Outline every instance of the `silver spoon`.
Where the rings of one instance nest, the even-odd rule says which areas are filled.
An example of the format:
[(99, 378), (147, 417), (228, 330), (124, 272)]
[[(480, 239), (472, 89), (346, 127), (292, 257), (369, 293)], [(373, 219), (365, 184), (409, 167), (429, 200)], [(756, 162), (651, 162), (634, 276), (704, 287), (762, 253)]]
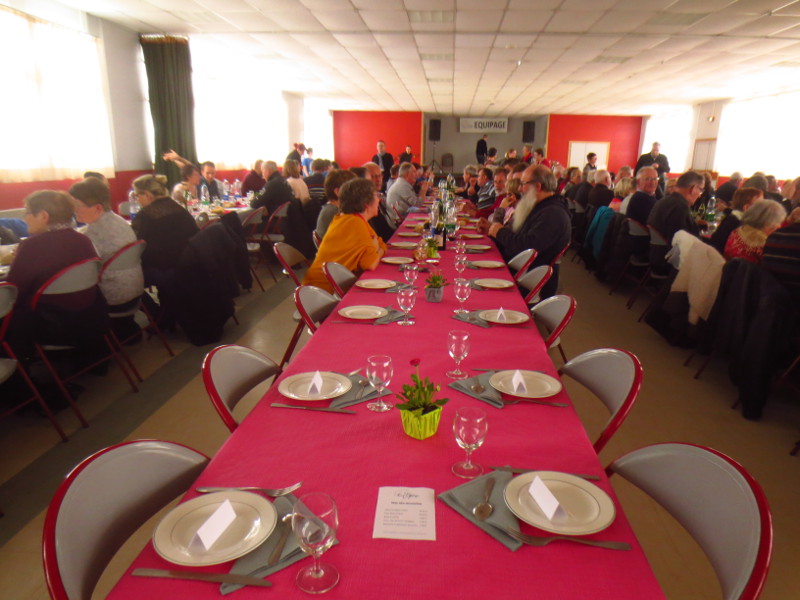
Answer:
[(486, 483), (484, 494), (484, 501), (476, 505), (473, 509), (473, 514), (478, 521), (483, 521), (489, 517), (493, 512), (493, 507), (489, 501), (495, 484), (495, 481), (493, 477), (488, 477)]

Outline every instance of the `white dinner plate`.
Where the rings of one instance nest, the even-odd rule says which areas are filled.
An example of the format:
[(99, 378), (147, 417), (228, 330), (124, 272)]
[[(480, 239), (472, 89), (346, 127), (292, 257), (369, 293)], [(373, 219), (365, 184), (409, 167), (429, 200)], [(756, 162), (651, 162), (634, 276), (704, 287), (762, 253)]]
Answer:
[(381, 261), (388, 264), (392, 264), (396, 265), (407, 264), (414, 262), (412, 258), (408, 257), (396, 256), (391, 256), (389, 257), (382, 257)]
[(478, 218), (472, 218), (468, 219), (469, 223), (478, 223), (480, 219)]
[(521, 370), (520, 372), (525, 383), (526, 391), (523, 393), (515, 391), (512, 381), (515, 371), (513, 370), (504, 370), (496, 373), (491, 376), (489, 380), (489, 385), (498, 391), (505, 394), (523, 398), (547, 398), (558, 394), (562, 389), (562, 385), (559, 380), (546, 374), (536, 371)]
[(477, 226), (473, 224), (469, 224), (471, 225), (462, 225), (461, 227), (462, 231), (464, 229), (474, 230), (477, 229)]
[(5, 276), (10, 270), (10, 266), (0, 266), (0, 276)]
[(398, 241), (396, 242), (390, 242), (390, 246), (395, 248), (406, 249), (413, 249), (417, 247), (417, 243), (408, 241)]
[[(597, 486), (575, 475), (549, 471), (539, 471), (521, 474), (510, 481), (504, 491), (504, 499), (510, 510), (523, 521), (547, 532), (565, 535), (588, 535), (604, 530), (615, 520), (615, 506), (608, 494)], [(529, 493), (528, 487), (537, 474), (563, 507), (565, 514), (555, 515), (552, 521), (547, 518)]]
[(484, 236), (482, 234), (472, 233), (465, 233), (460, 236), (466, 239), (482, 239)]
[[(262, 496), (250, 492), (230, 490), (203, 495), (178, 505), (163, 518), (156, 528), (153, 537), (154, 548), (162, 558), (175, 564), (187, 566), (204, 566), (220, 564), (243, 556), (257, 547), (271, 534), (277, 524), (277, 512), (271, 502)], [(225, 500), (229, 500), (236, 514), (236, 518), (207, 551), (196, 537), (196, 532)]]
[(490, 250), (491, 246), (490, 245), (480, 244), (467, 244), (465, 248), (469, 251), (481, 251)]
[(295, 374), (285, 378), (280, 383), (278, 389), (280, 393), (289, 398), (304, 401), (312, 401), (336, 398), (347, 392), (352, 386), (351, 381), (345, 376), (338, 373), (322, 371), (320, 375), (322, 380), (322, 389), (316, 394), (309, 394), (308, 390), (315, 373), (311, 372)]
[(400, 237), (418, 237), (422, 234), (415, 232), (399, 232), (396, 234)]
[(423, 223), (424, 222), (415, 222), (411, 221), (413, 222), (406, 222), (404, 227), (413, 229), (417, 227)]
[(483, 279), (477, 279), (473, 282), (478, 285), (485, 288), (494, 289), (505, 289), (513, 287), (514, 283), (511, 281), (501, 279), (489, 278)]
[(346, 318), (360, 320), (371, 320), (379, 318), (388, 314), (388, 310), (383, 307), (368, 305), (353, 305), (338, 310), (339, 315)]
[(356, 282), (356, 287), (367, 289), (380, 289), (378, 290), (387, 289), (392, 287), (397, 284), (395, 281), (386, 279), (364, 279)]
[(481, 268), (499, 268), (504, 266), (503, 262), (491, 260), (477, 260), (475, 261), (471, 261), (471, 263), (474, 267)]
[(491, 323), (499, 324), (512, 325), (523, 323), (529, 320), (530, 316), (525, 313), (513, 310), (504, 310), (505, 320), (499, 320), (499, 310), (497, 309), (481, 310), (478, 314), (479, 317)]

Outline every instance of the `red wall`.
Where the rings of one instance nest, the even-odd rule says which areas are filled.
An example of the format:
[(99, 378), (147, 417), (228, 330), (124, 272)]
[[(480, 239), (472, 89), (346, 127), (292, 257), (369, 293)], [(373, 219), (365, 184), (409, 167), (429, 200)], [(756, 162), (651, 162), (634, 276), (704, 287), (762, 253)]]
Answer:
[(566, 166), (576, 166), (582, 168), (586, 162), (578, 165), (567, 165), (570, 141), (585, 141), (610, 142), (608, 170), (615, 171), (625, 165), (634, 167), (639, 155), (639, 147), (644, 118), (636, 116), (602, 116), (580, 115), (561, 115), (551, 114), (549, 120), (547, 150), (548, 158), (555, 160)]
[(405, 149), (405, 145), (411, 145), (413, 153), (418, 157), (422, 155), (423, 117), (422, 112), (360, 111), (333, 111), (333, 124), (335, 159), (342, 168), (360, 166), (369, 161), (376, 152), (376, 143), (381, 138), (386, 144), (386, 150), (396, 159)]

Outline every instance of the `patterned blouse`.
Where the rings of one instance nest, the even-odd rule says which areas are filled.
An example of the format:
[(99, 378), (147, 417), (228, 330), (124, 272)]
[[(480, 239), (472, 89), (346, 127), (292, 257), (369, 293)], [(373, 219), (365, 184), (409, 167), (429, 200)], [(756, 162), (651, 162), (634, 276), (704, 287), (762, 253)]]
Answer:
[(741, 226), (733, 231), (726, 242), (724, 254), (725, 259), (740, 258), (756, 264), (760, 263), (762, 258), (764, 245), (768, 236), (760, 230), (749, 226)]
[[(88, 225), (85, 234), (93, 243), (101, 260), (105, 262), (116, 252), (124, 246), (137, 241), (136, 235), (128, 222), (113, 212), (107, 211), (96, 221)], [(141, 266), (137, 264), (134, 268), (104, 274), (100, 287), (102, 292), (110, 306), (122, 304), (132, 300), (143, 293), (144, 287), (144, 281)]]

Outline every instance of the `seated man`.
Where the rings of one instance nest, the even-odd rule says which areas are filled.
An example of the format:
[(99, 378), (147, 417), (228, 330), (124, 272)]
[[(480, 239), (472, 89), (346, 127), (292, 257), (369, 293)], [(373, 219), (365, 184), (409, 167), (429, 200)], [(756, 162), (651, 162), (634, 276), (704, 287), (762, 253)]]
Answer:
[(325, 186), (327, 163), (324, 159), (316, 158), (310, 164), (311, 174), (304, 178), (311, 199), (314, 200), (321, 206), (325, 203), (326, 197)]
[(271, 161), (265, 161), (262, 165), (262, 173), (266, 183), (262, 189), (256, 194), (250, 204), (252, 208), (266, 207), (267, 214), (271, 214), (286, 202), (290, 202), (294, 197), (292, 189), (279, 171), (276, 162)]
[(744, 180), (742, 173), (737, 171), (731, 174), (730, 179), (726, 182), (720, 185), (716, 191), (716, 195), (717, 201), (723, 201), (726, 206), (730, 206), (735, 192), (740, 188)]
[(390, 173), (390, 178), (386, 184), (386, 194), (393, 184), (397, 181), (399, 174), (399, 163), (391, 166)]
[(493, 204), (480, 208), (474, 204), (468, 203), (464, 206), (464, 211), (471, 216), (484, 217), (489, 217), (501, 204), (506, 195), (506, 186), (508, 175), (507, 169), (503, 167), (499, 167), (495, 171), (493, 179), (493, 187), (495, 194)]
[(397, 182), (393, 184), (387, 196), (387, 203), (390, 209), (395, 211), (400, 219), (404, 219), (410, 207), (420, 205), (426, 194), (429, 185), (427, 180), (423, 181), (420, 186), (419, 195), (415, 192), (413, 186), (417, 177), (417, 173), (415, 167), (410, 163), (404, 163), (400, 165)]
[[(378, 214), (370, 219), (370, 225), (382, 240), (388, 240), (393, 234), (399, 222), (393, 212), (387, 207), (386, 200), (383, 194), (379, 193), (379, 199)], [(372, 182), (376, 190), (380, 190), (383, 183), (383, 175), (378, 164), (371, 162), (367, 162), (360, 168), (364, 170), (362, 178), (366, 178)]]
[[(537, 250), (537, 257), (531, 267), (550, 264), (567, 245), (570, 241), (571, 229), (570, 217), (563, 197), (556, 194), (557, 180), (549, 168), (539, 165), (532, 165), (524, 171), (521, 182), (522, 197), (517, 204), (511, 221), (505, 226), (498, 222), (490, 224), (486, 219), (481, 219), (478, 224), (478, 230), (494, 238), (505, 260), (508, 261), (519, 253), (530, 248)], [(553, 265), (555, 272), (541, 294), (543, 298), (554, 294), (558, 284), (558, 265)]]
[(673, 192), (659, 200), (655, 203), (650, 213), (647, 224), (657, 230), (666, 240), (667, 246), (650, 246), (650, 261), (653, 268), (662, 272), (668, 271), (669, 267), (664, 257), (670, 246), (676, 232), (682, 229), (695, 236), (699, 236), (700, 228), (691, 213), (691, 207), (704, 191), (705, 180), (702, 174), (694, 171), (687, 171), (678, 178)]
[(201, 174), (202, 178), (200, 184), (200, 190), (204, 187), (208, 189), (210, 199), (222, 199), (224, 195), (224, 186), (223, 182), (215, 178), (216, 174), (216, 168), (214, 163), (210, 161), (206, 161), (201, 164)]
[(796, 208), (787, 219), (788, 225), (778, 229), (769, 235), (764, 246), (761, 265), (766, 269), (791, 292), (795, 300), (800, 300), (800, 208)]
[(494, 202), (495, 191), (493, 181), (493, 170), (485, 167), (478, 172), (477, 185), (477, 191), (468, 199), (479, 209), (490, 208)]
[(658, 175), (656, 170), (652, 167), (643, 167), (639, 172), (636, 179), (637, 185), (637, 190), (631, 197), (627, 204), (625, 212), (627, 216), (643, 225), (646, 225), (651, 211), (656, 202), (656, 198), (655, 194), (658, 184)]
[(242, 196), (246, 197), (251, 190), (255, 195), (266, 183), (261, 174), (263, 161), (259, 159), (254, 164), (252, 169), (245, 177), (242, 183)]
[(595, 170), (594, 185), (588, 195), (588, 203), (596, 209), (605, 206), (609, 206), (614, 197), (614, 193), (611, 188), (612, 186), (610, 173), (606, 170)]

